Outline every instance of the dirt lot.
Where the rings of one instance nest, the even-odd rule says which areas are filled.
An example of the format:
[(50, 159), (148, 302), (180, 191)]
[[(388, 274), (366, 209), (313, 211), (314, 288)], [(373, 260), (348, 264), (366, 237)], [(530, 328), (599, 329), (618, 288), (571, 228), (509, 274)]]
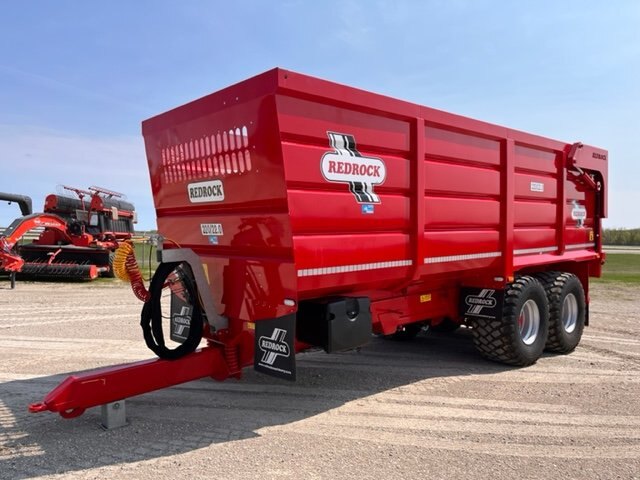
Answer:
[(520, 370), (480, 360), (466, 331), (448, 335), (427, 335), (407, 344), (376, 339), (362, 351), (333, 355), (315, 352), (299, 356), (298, 381), (294, 384), (265, 377), (246, 369), (244, 380), (219, 383), (203, 380), (127, 400), (128, 426), (106, 432), (99, 427), (100, 409), (92, 409), (79, 418), (67, 421), (55, 414), (27, 414), (28, 403), (41, 400), (68, 372), (150, 357), (137, 326), (140, 307), (126, 285), (115, 283), (75, 284), (21, 283), (13, 292), (2, 282), (0, 294), (0, 479), (40, 477), (173, 479), (178, 478), (260, 479), (312, 478), (486, 478), (497, 479), (530, 478), (621, 479), (640, 478), (640, 291), (636, 286), (596, 285), (592, 292), (592, 325), (587, 329), (580, 347), (571, 356), (545, 356), (534, 366)]

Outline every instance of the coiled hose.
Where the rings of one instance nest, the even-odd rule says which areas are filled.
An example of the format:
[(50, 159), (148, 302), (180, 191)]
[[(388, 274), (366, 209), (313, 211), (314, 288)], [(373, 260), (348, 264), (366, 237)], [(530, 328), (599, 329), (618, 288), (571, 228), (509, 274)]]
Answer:
[(133, 292), (138, 299), (144, 302), (148, 301), (150, 295), (144, 284), (143, 278), (135, 257), (135, 252), (133, 244), (129, 241), (121, 243), (115, 252), (113, 263), (114, 274), (121, 280), (130, 282)]
[[(123, 281), (129, 281), (133, 291), (137, 298), (145, 302), (141, 314), (141, 325), (145, 342), (149, 348), (161, 358), (171, 360), (180, 358), (194, 351), (200, 343), (203, 333), (203, 317), (197, 289), (189, 271), (185, 270), (181, 262), (161, 263), (154, 273), (149, 289), (145, 287), (143, 278), (136, 260), (134, 248), (132, 242), (123, 242), (114, 254), (113, 266), (115, 275)], [(174, 349), (166, 347), (162, 323), (162, 311), (160, 302), (163, 290), (168, 283), (167, 279), (173, 272), (179, 272), (181, 281), (192, 304), (192, 310), (188, 336), (186, 340)]]
[[(173, 360), (180, 358), (192, 352), (198, 347), (203, 335), (203, 317), (196, 286), (189, 272), (182, 270), (182, 262), (171, 262), (169, 263), (161, 263), (154, 274), (149, 289), (150, 298), (144, 305), (141, 316), (141, 325), (145, 341), (148, 347), (162, 359)], [(186, 293), (191, 301), (192, 309), (189, 330), (186, 340), (174, 349), (166, 348), (162, 323), (161, 296), (167, 279), (173, 272), (181, 272), (180, 279), (184, 285)]]

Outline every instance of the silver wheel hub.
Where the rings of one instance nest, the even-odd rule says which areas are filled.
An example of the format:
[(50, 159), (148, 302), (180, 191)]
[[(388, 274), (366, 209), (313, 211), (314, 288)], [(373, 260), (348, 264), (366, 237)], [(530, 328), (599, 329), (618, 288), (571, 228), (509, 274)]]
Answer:
[(564, 297), (561, 313), (561, 317), (563, 328), (566, 333), (572, 333), (575, 329), (577, 324), (578, 314), (578, 303), (576, 298), (573, 293), (569, 293)]
[(518, 317), (518, 325), (520, 337), (522, 341), (525, 345), (532, 345), (535, 341), (538, 335), (540, 328), (540, 312), (537, 303), (533, 300), (529, 298), (524, 304)]

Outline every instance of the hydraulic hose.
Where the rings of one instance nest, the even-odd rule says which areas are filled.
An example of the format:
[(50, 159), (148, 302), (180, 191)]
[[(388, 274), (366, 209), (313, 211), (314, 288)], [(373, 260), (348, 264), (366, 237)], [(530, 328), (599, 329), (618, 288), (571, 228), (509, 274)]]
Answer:
[(180, 358), (192, 352), (198, 347), (203, 335), (203, 317), (196, 286), (189, 271), (182, 270), (181, 280), (192, 303), (191, 319), (187, 339), (181, 344), (173, 349), (168, 348), (165, 343), (162, 322), (162, 313), (160, 301), (167, 278), (177, 269), (181, 268), (182, 262), (160, 263), (154, 274), (149, 289), (149, 298), (143, 306), (141, 317), (141, 325), (145, 342), (150, 349), (162, 359), (173, 360)]
[(127, 241), (122, 243), (115, 252), (112, 266), (115, 274), (121, 280), (130, 282), (133, 292), (138, 299), (144, 302), (149, 301), (149, 293), (145, 287), (143, 278), (135, 257), (135, 252), (133, 244)]

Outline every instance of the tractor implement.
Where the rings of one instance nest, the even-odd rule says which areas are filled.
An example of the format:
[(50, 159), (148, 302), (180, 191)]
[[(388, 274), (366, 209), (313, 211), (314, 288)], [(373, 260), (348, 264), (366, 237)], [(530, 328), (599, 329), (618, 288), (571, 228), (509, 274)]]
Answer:
[(53, 263), (33, 261), (34, 262), (25, 263), (17, 277), (24, 279), (38, 279), (42, 280), (47, 279), (54, 280), (58, 279), (73, 280), (93, 280), (99, 277), (101, 273), (108, 271), (108, 267), (101, 267), (91, 264), (84, 264), (53, 262)]
[[(30, 197), (23, 195), (11, 194), (3, 192), (0, 192), (0, 201), (7, 201), (10, 205), (12, 202), (17, 203), (23, 216), (27, 216), (32, 214), (32, 200)], [(16, 284), (16, 270), (8, 270), (11, 288), (14, 289)], [(0, 244), (0, 262), (2, 262), (2, 254), (8, 255), (10, 251), (6, 245)], [(14, 263), (16, 259), (7, 259), (7, 263)]]
[(10, 203), (13, 202), (17, 203), (23, 216), (30, 215), (32, 212), (32, 200), (30, 197), (23, 195), (12, 194), (0, 192), (0, 201), (6, 201)]
[(545, 350), (565, 354), (575, 350), (588, 323), (589, 277), (600, 277), (604, 260), (601, 221), (607, 214), (608, 151), (581, 143), (569, 143), (502, 127), (277, 68), (147, 120), (142, 125), (159, 232), (158, 266), (148, 287), (143, 282), (131, 244), (123, 240), (114, 257), (113, 272), (131, 282), (135, 294), (143, 303), (140, 319), (144, 341), (159, 359), (72, 375), (30, 410), (34, 412), (49, 410), (73, 418), (88, 408), (204, 377), (220, 380), (240, 376), (244, 367), (291, 381), (296, 379), (296, 353), (314, 346), (331, 353), (365, 346), (373, 334), (408, 340), (427, 326), (449, 331), (467, 325), (480, 357), (508, 365), (527, 366), (536, 362)]
[[(92, 280), (100, 276), (114, 277), (112, 262), (115, 251), (121, 243), (132, 238), (136, 214), (132, 204), (122, 199), (119, 193), (93, 186), (86, 190), (63, 186), (63, 191), (73, 193), (76, 197), (52, 194), (46, 197), (44, 213), (33, 213), (17, 219), (8, 227), (0, 238), (0, 270), (22, 278), (39, 279)], [(35, 229), (41, 229), (38, 238), (30, 243), (18, 243), (26, 233)], [(21, 206), (27, 206), (22, 198)], [(11, 198), (15, 202), (21, 199)]]

